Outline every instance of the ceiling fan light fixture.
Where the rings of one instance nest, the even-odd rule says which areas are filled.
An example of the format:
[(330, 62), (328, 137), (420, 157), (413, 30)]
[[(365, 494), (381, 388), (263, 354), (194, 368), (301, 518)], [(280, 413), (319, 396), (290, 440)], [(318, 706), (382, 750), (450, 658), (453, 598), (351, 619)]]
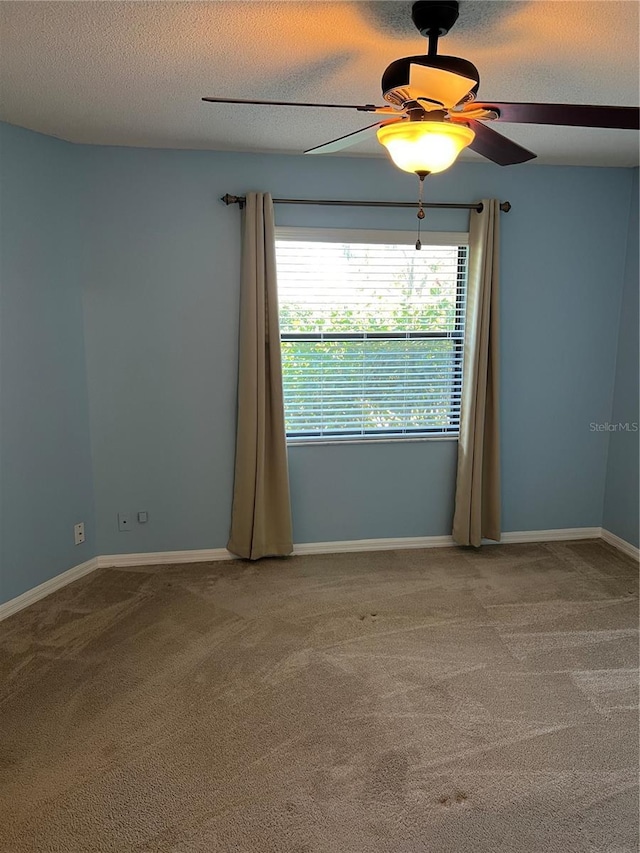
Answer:
[(475, 137), (474, 131), (464, 125), (440, 121), (402, 121), (382, 126), (377, 132), (378, 141), (386, 148), (394, 164), (402, 170), (419, 174), (442, 172), (453, 164), (461, 151), (472, 143)]

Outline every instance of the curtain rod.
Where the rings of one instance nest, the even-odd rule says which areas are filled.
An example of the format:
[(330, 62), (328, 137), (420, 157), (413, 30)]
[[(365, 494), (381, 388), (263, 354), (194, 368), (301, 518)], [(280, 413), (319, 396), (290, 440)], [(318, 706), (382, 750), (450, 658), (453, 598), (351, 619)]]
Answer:
[[(418, 207), (418, 202), (411, 202), (334, 200), (293, 199), (279, 198), (273, 198), (273, 204), (310, 205), (367, 207), (388, 208), (405, 208), (414, 209)], [(432, 203), (424, 202), (422, 207), (433, 209), (467, 209), (481, 212), (483, 208), (482, 203)], [(245, 197), (226, 194), (220, 199), (227, 205), (238, 204), (242, 210), (246, 200)], [(510, 201), (500, 203), (500, 210), (507, 213), (511, 208)]]

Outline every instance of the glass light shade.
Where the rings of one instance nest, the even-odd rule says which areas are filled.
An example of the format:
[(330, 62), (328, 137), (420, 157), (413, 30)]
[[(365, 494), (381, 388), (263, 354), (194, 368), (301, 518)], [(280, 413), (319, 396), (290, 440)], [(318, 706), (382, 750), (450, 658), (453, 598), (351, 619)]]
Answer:
[(395, 165), (404, 171), (418, 173), (422, 172), (433, 173), (441, 172), (453, 164), (460, 152), (474, 140), (475, 134), (468, 126), (438, 121), (399, 121), (399, 122), (383, 126), (377, 132), (378, 141), (386, 147)]

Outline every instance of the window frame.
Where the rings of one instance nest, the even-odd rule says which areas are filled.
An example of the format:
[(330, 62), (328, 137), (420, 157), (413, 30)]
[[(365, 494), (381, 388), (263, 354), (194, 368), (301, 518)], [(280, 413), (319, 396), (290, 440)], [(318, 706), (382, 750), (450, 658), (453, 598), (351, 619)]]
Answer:
[[(399, 433), (370, 431), (364, 435), (344, 432), (313, 432), (286, 434), (287, 447), (318, 445), (368, 444), (381, 442), (458, 441), (460, 426), (448, 428), (438, 427), (407, 430)], [(275, 226), (275, 241), (357, 243), (408, 246), (415, 247), (416, 232), (375, 229), (360, 229)], [(456, 376), (462, 395), (462, 383), (464, 340), (463, 318), (460, 311), (455, 311), (455, 326), (453, 332), (331, 332), (289, 333), (280, 331), (280, 343), (289, 341), (396, 340), (428, 339), (437, 340), (455, 340), (454, 349), (456, 360)], [(456, 307), (465, 304), (464, 285), (468, 282), (469, 232), (429, 231), (421, 234), (422, 246), (458, 246), (456, 297)], [(461, 248), (466, 248), (466, 254), (462, 257)]]

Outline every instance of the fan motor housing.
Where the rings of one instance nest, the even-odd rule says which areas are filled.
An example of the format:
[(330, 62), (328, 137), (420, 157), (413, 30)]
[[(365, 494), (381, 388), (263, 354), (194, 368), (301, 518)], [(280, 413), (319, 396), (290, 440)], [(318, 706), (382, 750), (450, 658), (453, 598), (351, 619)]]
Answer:
[(382, 77), (382, 93), (385, 100), (395, 106), (403, 106), (418, 99), (447, 107), (451, 107), (457, 105), (452, 103), (445, 104), (438, 91), (416, 91), (415, 86), (411, 86), (411, 65), (417, 65), (447, 73), (459, 78), (465, 78), (464, 89), (469, 82), (469, 87), (466, 93), (459, 102), (467, 102), (475, 99), (479, 86), (480, 79), (478, 70), (471, 62), (459, 57), (442, 55), (430, 56), (422, 54), (417, 56), (405, 57), (392, 62), (386, 69)]

